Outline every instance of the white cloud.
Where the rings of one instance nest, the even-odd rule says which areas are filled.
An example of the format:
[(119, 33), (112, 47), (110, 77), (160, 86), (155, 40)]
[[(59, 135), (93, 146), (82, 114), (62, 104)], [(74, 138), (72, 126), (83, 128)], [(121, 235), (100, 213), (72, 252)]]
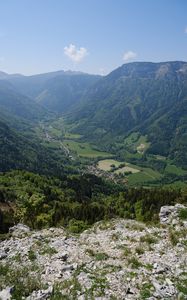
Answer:
[(125, 52), (123, 56), (123, 60), (126, 61), (132, 60), (137, 57), (137, 54), (135, 52), (131, 51), (126, 51), (128, 52)]
[(187, 25), (184, 32), (187, 34)]
[(71, 44), (68, 46), (64, 47), (64, 54), (67, 56), (73, 61), (78, 63), (82, 61), (85, 57), (86, 55), (87, 57), (88, 53), (87, 49), (83, 47), (77, 48), (75, 45)]

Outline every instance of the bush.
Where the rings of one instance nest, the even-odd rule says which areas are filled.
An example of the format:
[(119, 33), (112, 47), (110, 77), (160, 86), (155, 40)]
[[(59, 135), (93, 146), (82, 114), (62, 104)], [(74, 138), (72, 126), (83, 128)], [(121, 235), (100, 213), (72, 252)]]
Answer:
[(83, 221), (74, 219), (71, 219), (69, 222), (68, 226), (68, 230), (72, 233), (79, 233), (89, 228), (88, 224)]
[(184, 208), (180, 210), (179, 214), (179, 218), (182, 220), (187, 220), (187, 208)]

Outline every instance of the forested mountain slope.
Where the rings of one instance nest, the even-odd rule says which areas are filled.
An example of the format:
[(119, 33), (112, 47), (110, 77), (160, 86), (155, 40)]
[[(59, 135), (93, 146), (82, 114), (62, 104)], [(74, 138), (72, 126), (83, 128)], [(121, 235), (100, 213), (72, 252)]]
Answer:
[(48, 114), (47, 110), (45, 108), (38, 104), (28, 97), (18, 92), (14, 86), (9, 82), (6, 80), (0, 80), (0, 112), (6, 114), (10, 117), (14, 118), (16, 117), (27, 120), (28, 121), (37, 121), (44, 117)]
[(37, 137), (30, 140), (19, 133), (12, 129), (5, 123), (0, 120), (0, 172), (3, 172), (14, 169), (19, 169), (28, 170), (44, 174), (60, 176), (64, 175), (64, 169), (69, 160), (65, 157), (59, 156), (53, 151), (41, 145)]
[(183, 62), (148, 63), (144, 62), (138, 63), (134, 63), (126, 64), (115, 70), (107, 76), (99, 80), (95, 85), (90, 88), (81, 104), (70, 114), (67, 117), (68, 122), (78, 124), (74, 131), (84, 135), (86, 139), (94, 141), (101, 140), (105, 144), (109, 144), (118, 139), (122, 139), (130, 133), (137, 130), (143, 134), (147, 134), (151, 145), (150, 152), (165, 155), (173, 158), (178, 162), (182, 161), (181, 155), (184, 156), (183, 161), (187, 167), (186, 154), (187, 148), (186, 141), (186, 133), (187, 121), (186, 114), (187, 92), (187, 63)]

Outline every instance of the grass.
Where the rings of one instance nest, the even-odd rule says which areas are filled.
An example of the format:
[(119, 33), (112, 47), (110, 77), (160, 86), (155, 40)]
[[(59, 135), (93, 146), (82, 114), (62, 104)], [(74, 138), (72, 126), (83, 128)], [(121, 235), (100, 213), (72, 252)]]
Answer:
[(45, 288), (45, 286), (41, 283), (40, 276), (35, 274), (36, 275), (30, 275), (38, 268), (36, 265), (31, 267), (25, 267), (15, 268), (8, 264), (4, 265), (0, 264), (0, 289), (2, 289), (6, 286), (12, 286), (14, 287), (12, 293), (12, 299), (19, 300), (24, 298), (24, 299), (28, 296), (35, 290), (39, 290)]
[(135, 252), (139, 255), (145, 254), (143, 253), (145, 252), (143, 248), (143, 247), (139, 246), (135, 248)]
[(50, 148), (55, 150), (55, 149), (59, 150), (60, 148), (60, 142), (58, 141), (46, 141), (42, 143), (45, 147)]
[(181, 273), (178, 279), (177, 286), (178, 291), (182, 293), (184, 297), (185, 298), (181, 298), (181, 300), (186, 299), (187, 291), (187, 274), (186, 272), (182, 272), (184, 273)]
[(141, 262), (135, 257), (132, 257), (128, 259), (128, 264), (131, 265), (131, 268), (136, 269), (137, 269), (142, 266), (143, 266)]
[(150, 181), (152, 181), (151, 182), (155, 180), (160, 179), (161, 175), (158, 171), (155, 171), (150, 168), (141, 168), (141, 171), (139, 173), (131, 174), (128, 177), (128, 181), (129, 185), (134, 185), (139, 184), (146, 183)]
[(175, 246), (176, 246), (179, 241), (179, 238), (177, 232), (171, 228), (169, 228), (169, 239), (172, 245)]
[(175, 174), (179, 176), (181, 175), (185, 175), (187, 172), (181, 168), (174, 165), (168, 163), (165, 169), (166, 174), (167, 173), (170, 173)]
[(111, 156), (111, 154), (93, 149), (91, 145), (88, 143), (83, 143), (71, 140), (65, 140), (64, 139), (63, 144), (72, 151), (74, 151), (80, 156), (91, 158), (100, 157), (106, 157)]
[[(74, 278), (64, 280), (63, 282), (56, 285), (52, 296), (50, 299), (56, 300), (67, 299), (78, 299), (78, 294), (81, 290), (82, 289), (80, 284), (77, 278), (76, 277), (72, 277)], [(62, 295), (61, 291), (63, 290), (67, 293), (64, 295)]]
[(86, 249), (86, 253), (90, 256), (94, 258), (95, 258), (96, 261), (100, 261), (107, 260), (109, 256), (107, 256), (109, 255), (103, 252), (95, 252), (91, 249)]
[[(98, 163), (98, 168), (105, 171), (111, 171), (112, 169), (111, 165), (118, 169), (113, 172), (117, 174), (122, 173), (129, 172), (136, 173), (140, 172), (139, 168), (132, 166), (128, 163), (122, 162), (112, 159), (107, 159), (103, 160), (100, 160)], [(120, 165), (124, 165), (124, 164), (126, 165), (120, 168)]]
[(102, 252), (100, 253), (96, 253), (95, 255), (95, 259), (96, 261), (100, 261), (107, 260), (108, 259), (108, 255), (106, 253)]
[(30, 261), (34, 261), (37, 257), (35, 253), (31, 248), (28, 253), (28, 257)]
[(83, 136), (79, 134), (74, 134), (72, 133), (66, 132), (64, 136), (65, 139), (79, 139)]
[(51, 247), (47, 245), (45, 245), (41, 250), (40, 254), (43, 255), (48, 255), (52, 256), (54, 254), (58, 253), (55, 248)]
[(169, 184), (164, 185), (167, 187), (170, 187), (176, 189), (185, 189), (186, 188), (186, 184), (187, 184), (185, 180), (184, 182), (180, 180), (173, 182)]
[(182, 220), (187, 220), (187, 208), (182, 208), (181, 210), (180, 208), (179, 214), (179, 218)]
[(112, 159), (107, 159), (103, 160), (100, 160), (98, 163), (98, 168), (103, 170), (106, 171), (110, 171), (111, 169), (111, 165), (115, 165), (113, 166), (118, 167), (124, 162), (120, 162), (116, 160)]
[(123, 249), (123, 257), (126, 257), (132, 254), (131, 249), (126, 246), (124, 246)]
[(147, 234), (145, 235), (140, 237), (140, 242), (150, 244), (148, 245), (153, 244), (157, 242), (157, 239), (153, 236), (151, 234)]
[(62, 130), (59, 129), (51, 126), (50, 125), (47, 129), (50, 135), (56, 138), (61, 138), (62, 136)]
[(141, 172), (140, 171), (140, 170), (136, 168), (133, 168), (127, 165), (128, 166), (126, 166), (115, 171), (116, 174), (130, 172), (133, 174)]
[(148, 283), (144, 283), (141, 288), (140, 293), (141, 300), (142, 299), (146, 299), (150, 297), (151, 297), (151, 290), (153, 287), (153, 285), (152, 284), (147, 282)]
[(147, 142), (147, 136), (140, 135), (138, 132), (135, 132), (131, 134), (124, 140), (125, 147), (126, 146), (132, 149), (132, 150), (136, 150), (137, 152), (141, 154), (143, 153), (149, 148), (150, 144), (151, 143)]

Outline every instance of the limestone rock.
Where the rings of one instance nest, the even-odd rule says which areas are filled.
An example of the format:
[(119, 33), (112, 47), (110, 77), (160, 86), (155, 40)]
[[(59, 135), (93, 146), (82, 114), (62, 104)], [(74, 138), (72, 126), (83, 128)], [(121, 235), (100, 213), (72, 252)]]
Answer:
[(0, 292), (0, 299), (3, 300), (8, 300), (12, 299), (12, 295), (13, 287), (7, 287), (1, 291)]
[[(6, 282), (7, 271), (15, 276), (14, 281), (17, 281), (17, 274), (21, 277), (18, 280), (23, 284), (27, 284), (27, 277), (31, 286), (38, 286), (27, 298), (23, 296), (21, 300), (43, 300), (52, 298), (57, 299), (72, 299), (72, 294), (75, 299), (103, 299), (133, 300), (142, 299), (142, 295), (147, 295), (148, 300), (166, 299), (170, 300), (177, 299), (186, 299), (186, 295), (181, 294), (178, 288), (180, 278), (180, 285), (185, 288), (187, 267), (186, 237), (185, 233), (187, 229), (178, 217), (179, 210), (185, 206), (179, 205), (161, 207), (160, 217), (161, 221), (165, 226), (158, 227), (150, 226), (131, 220), (118, 219), (97, 223), (91, 228), (76, 236), (71, 236), (62, 228), (54, 228), (32, 231), (25, 225), (19, 224), (10, 229), (14, 237), (0, 242), (0, 266), (5, 274), (0, 277), (2, 290), (0, 296), (3, 300), (11, 300), (11, 288), (4, 288), (11, 283)], [(170, 228), (179, 242), (172, 244)]]
[(177, 224), (177, 220), (178, 214), (180, 210), (180, 209), (187, 208), (183, 205), (181, 204), (177, 204), (174, 206), (165, 206), (161, 207), (159, 215), (161, 225), (162, 224), (172, 224), (172, 221), (175, 225)]
[(19, 223), (18, 224), (10, 228), (9, 231), (10, 232), (12, 236), (17, 237), (22, 237), (26, 235), (26, 234), (30, 232), (30, 228), (27, 226), (23, 224)]

